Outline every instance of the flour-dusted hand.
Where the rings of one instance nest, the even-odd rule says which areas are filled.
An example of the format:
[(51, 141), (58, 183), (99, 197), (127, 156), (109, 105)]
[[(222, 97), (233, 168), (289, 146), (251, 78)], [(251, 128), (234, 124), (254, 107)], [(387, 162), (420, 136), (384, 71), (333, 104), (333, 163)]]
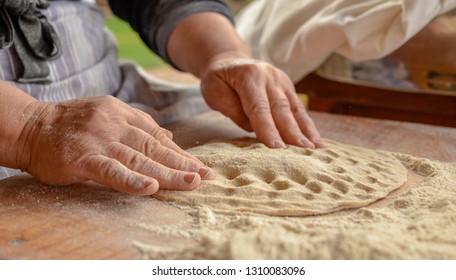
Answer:
[(269, 147), (280, 148), (286, 147), (285, 143), (308, 148), (323, 147), (324, 144), (312, 120), (308, 115), (304, 106), (295, 92), (294, 85), (286, 74), (268, 63), (252, 59), (234, 58), (224, 55), (213, 59), (201, 77), (201, 85), (204, 98), (210, 107), (221, 112), (232, 119), (238, 125), (248, 131), (254, 131), (259, 139)]
[(104, 96), (54, 103), (33, 102), (27, 109), (28, 120), (20, 135), (18, 143), (18, 165), (43, 183), (62, 185), (91, 180), (106, 185), (123, 192), (140, 195), (148, 195), (156, 192), (159, 188), (168, 189), (190, 190), (199, 187), (202, 178), (209, 179), (214, 176), (213, 172), (197, 159), (179, 148), (171, 139), (171, 133), (159, 127), (151, 117), (110, 96)]
[(167, 48), (167, 52), (171, 61), (182, 70), (189, 72), (200, 78), (203, 96), (210, 107), (221, 112), (230, 118), (241, 127), (247, 130), (253, 130), (261, 141), (269, 147), (283, 148), (288, 144), (310, 148), (323, 147), (324, 144), (314, 124), (296, 93), (292, 82), (288, 76), (282, 71), (268, 63), (253, 59), (251, 53), (234, 29), (232, 22), (222, 15), (214, 12), (192, 14), (177, 25), (169, 37)]

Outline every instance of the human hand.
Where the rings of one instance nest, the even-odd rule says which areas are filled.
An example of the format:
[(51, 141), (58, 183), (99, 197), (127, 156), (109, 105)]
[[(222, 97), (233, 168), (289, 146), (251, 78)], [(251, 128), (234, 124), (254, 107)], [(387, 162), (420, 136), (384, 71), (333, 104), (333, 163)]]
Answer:
[(293, 84), (287, 75), (280, 70), (267, 63), (252, 59), (238, 58), (234, 59), (228, 56), (218, 56), (209, 63), (201, 77), (201, 86), (203, 95), (207, 103), (212, 109), (217, 110), (229, 117), (242, 128), (248, 131), (254, 131), (259, 139), (269, 147), (276, 148), (286, 148), (285, 143), (308, 148), (324, 147), (324, 143), (319, 134), (314, 124), (296, 93)]
[(172, 133), (160, 128), (150, 116), (129, 106), (110, 96), (88, 98), (56, 103), (34, 102), (29, 109), (29, 120), (22, 131), (18, 144), (18, 166), (42, 182), (49, 184), (63, 185), (90, 180), (109, 186), (119, 191), (139, 195), (149, 195), (155, 193), (159, 188), (167, 189), (189, 190), (199, 187), (201, 179), (213, 179), (214, 173), (200, 161), (178, 147), (172, 140)]

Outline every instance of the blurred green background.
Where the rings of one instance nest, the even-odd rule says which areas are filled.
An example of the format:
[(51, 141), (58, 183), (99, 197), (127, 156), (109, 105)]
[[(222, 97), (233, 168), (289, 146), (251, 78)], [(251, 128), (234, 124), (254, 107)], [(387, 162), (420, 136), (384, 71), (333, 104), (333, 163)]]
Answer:
[(119, 50), (119, 58), (133, 60), (138, 63), (142, 66), (147, 69), (155, 68), (164, 65), (163, 60), (152, 52), (148, 48), (142, 41), (137, 33), (133, 31), (129, 24), (123, 21), (112, 15), (106, 15), (106, 24), (109, 29), (114, 33), (118, 42)]
[[(162, 59), (149, 50), (147, 46), (142, 41), (135, 31), (125, 22), (112, 15), (107, 7), (106, 2), (101, 0), (96, 2), (106, 9), (106, 25), (113, 32), (117, 39), (119, 48), (119, 58), (124, 59), (133, 60), (138, 63), (146, 69), (153, 69), (165, 65)], [(228, 0), (227, 3), (235, 14), (247, 4), (253, 0)]]

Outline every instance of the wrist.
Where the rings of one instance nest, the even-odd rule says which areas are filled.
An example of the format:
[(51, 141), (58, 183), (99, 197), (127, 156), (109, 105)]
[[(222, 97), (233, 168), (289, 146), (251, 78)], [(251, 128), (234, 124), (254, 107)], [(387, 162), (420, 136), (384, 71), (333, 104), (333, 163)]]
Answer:
[(21, 132), (27, 121), (26, 118), (26, 108), (31, 104), (38, 101), (20, 90), (0, 80), (0, 166), (4, 166), (14, 168), (19, 168), (17, 161), (17, 149), (19, 145), (18, 143)]
[(207, 61), (199, 68), (200, 78), (210, 69), (222, 67), (227, 67), (252, 63), (254, 60), (251, 55), (243, 52), (235, 51), (227, 51), (218, 53), (207, 59)]
[(20, 128), (20, 132), (17, 138), (16, 143), (14, 163), (16, 167), (24, 171), (29, 171), (29, 166), (34, 160), (33, 155), (41, 152), (37, 146), (40, 140), (41, 135), (47, 130), (52, 129), (52, 118), (49, 116), (53, 116), (52, 111), (52, 103), (48, 103), (36, 101), (31, 103), (24, 107), (22, 114), (22, 125)]

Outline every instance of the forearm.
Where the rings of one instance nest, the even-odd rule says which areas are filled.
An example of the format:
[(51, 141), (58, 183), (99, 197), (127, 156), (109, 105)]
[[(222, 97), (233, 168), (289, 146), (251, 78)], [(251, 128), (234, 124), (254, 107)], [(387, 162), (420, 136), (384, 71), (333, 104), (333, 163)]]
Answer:
[(3, 81), (0, 80), (0, 166), (5, 166), (13, 168), (20, 168), (19, 161), (17, 157), (20, 135), (29, 118), (27, 111), (30, 104), (37, 102), (37, 100), (27, 94)]
[(202, 73), (210, 61), (218, 56), (230, 56), (234, 58), (251, 58), (251, 54), (236, 32), (231, 22), (224, 16), (217, 13), (206, 12), (204, 13), (198, 13), (188, 17), (178, 25), (171, 34), (167, 47), (168, 55), (173, 63), (181, 69), (200, 77)]
[(181, 22), (191, 15), (206, 12), (212, 12), (220, 14), (233, 21), (233, 17), (231, 12), (227, 5), (221, 0), (132, 0), (128, 1), (116, 0), (108, 0), (113, 13), (130, 23), (131, 27), (136, 30), (142, 39), (149, 48), (164, 59), (165, 61), (170, 62), (166, 46), (169, 40), (170, 34)]

